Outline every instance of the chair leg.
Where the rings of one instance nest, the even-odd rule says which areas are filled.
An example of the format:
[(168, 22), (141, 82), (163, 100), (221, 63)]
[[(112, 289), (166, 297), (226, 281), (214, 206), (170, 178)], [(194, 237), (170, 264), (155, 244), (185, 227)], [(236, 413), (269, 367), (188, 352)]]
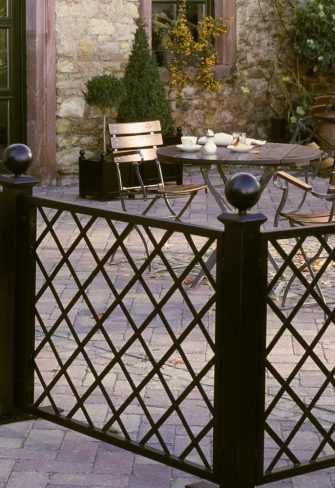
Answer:
[(172, 216), (177, 220), (179, 219), (177, 219), (177, 215), (176, 213), (173, 209), (168, 198), (165, 194), (163, 194), (163, 198), (165, 202), (166, 205), (171, 213)]
[(175, 217), (175, 220), (180, 221), (181, 219), (181, 217), (190, 205), (194, 198), (195, 198), (196, 194), (196, 192), (192, 193), (182, 209), (181, 209)]
[(276, 227), (278, 226), (278, 222), (280, 214), (285, 206), (287, 200), (288, 194), (288, 187), (287, 183), (283, 185), (278, 185), (280, 184), (276, 183), (275, 184), (276, 187), (281, 189), (283, 193), (282, 192), (282, 196), (275, 213), (274, 222), (273, 224), (275, 228)]
[(175, 221), (181, 221), (181, 218), (189, 206), (196, 195), (197, 192), (192, 192), (194, 193), (191, 193), (186, 202), (179, 212), (175, 212), (172, 207), (168, 198), (166, 195), (163, 195), (165, 202), (173, 217)]
[[(138, 234), (141, 239), (145, 249), (146, 254), (149, 260), (149, 250), (145, 239), (142, 232), (140, 230), (137, 225), (134, 225), (134, 229), (136, 230)], [(149, 263), (149, 271), (151, 271), (151, 263)]]
[[(322, 249), (321, 245), (317, 252), (313, 256), (309, 258), (304, 250), (301, 245), (300, 249), (305, 262), (299, 268), (300, 273), (307, 268), (309, 272), (312, 279), (316, 278), (312, 267), (312, 263), (317, 259), (318, 259), (322, 252), (323, 248)], [(285, 307), (286, 302), (289, 291), (294, 281), (297, 277), (294, 273), (289, 280), (283, 294), (282, 302), (282, 306)], [(317, 291), (324, 303), (326, 303), (326, 301), (320, 286), (317, 281), (316, 286)]]
[(146, 215), (148, 212), (153, 206), (157, 201), (159, 198), (163, 198), (167, 207), (169, 210), (171, 214), (171, 219), (172, 217), (177, 221), (181, 221), (181, 217), (189, 206), (194, 198), (197, 192), (193, 192), (188, 198), (187, 202), (185, 204), (182, 208), (178, 213), (174, 211), (168, 198), (165, 194), (161, 195), (161, 194), (155, 196), (150, 202), (150, 203), (145, 209), (142, 213), (142, 215)]
[[(195, 278), (192, 282), (187, 288), (187, 291), (191, 291), (193, 289), (204, 279), (205, 275), (204, 271), (202, 270), (201, 269)], [(206, 262), (206, 268), (208, 269), (209, 273), (215, 265), (216, 263), (216, 250), (214, 250), (211, 254)]]
[(156, 195), (150, 202), (149, 204), (141, 214), (141, 215), (145, 216), (154, 205), (161, 196), (160, 195)]
[[(135, 230), (138, 234), (139, 236), (142, 241), (147, 257), (149, 258), (150, 254), (149, 253), (149, 249), (147, 245), (146, 241), (143, 235), (143, 234), (136, 224), (130, 228), (128, 235), (133, 230)], [(113, 263), (116, 251), (111, 255), (111, 257), (109, 261), (110, 264)], [(151, 263), (149, 263), (148, 268), (150, 272), (151, 270)]]

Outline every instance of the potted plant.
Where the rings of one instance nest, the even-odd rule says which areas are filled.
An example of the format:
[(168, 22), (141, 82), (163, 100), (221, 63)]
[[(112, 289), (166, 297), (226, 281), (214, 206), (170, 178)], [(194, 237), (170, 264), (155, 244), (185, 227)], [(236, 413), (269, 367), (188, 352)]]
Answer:
[(125, 93), (124, 83), (122, 79), (110, 74), (105, 74), (101, 75), (95, 76), (86, 81), (86, 90), (83, 94), (86, 102), (89, 105), (97, 107), (103, 113), (103, 154), (106, 154), (106, 121), (108, 109), (118, 107)]

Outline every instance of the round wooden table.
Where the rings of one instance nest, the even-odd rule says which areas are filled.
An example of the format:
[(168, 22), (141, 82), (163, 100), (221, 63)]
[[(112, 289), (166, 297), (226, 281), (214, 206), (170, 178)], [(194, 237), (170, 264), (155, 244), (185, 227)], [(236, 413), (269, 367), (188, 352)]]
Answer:
[[(280, 169), (309, 168), (311, 161), (321, 161), (322, 151), (302, 145), (275, 143), (268, 143), (258, 146), (255, 145), (249, 152), (243, 153), (234, 152), (226, 147), (218, 146), (217, 151), (214, 155), (208, 155), (204, 152), (203, 147), (196, 151), (192, 152), (185, 152), (176, 146), (165, 146), (157, 149), (157, 156), (161, 163), (175, 163), (199, 165), (204, 180), (223, 213), (231, 209), (225, 200), (223, 195), (224, 191), (220, 193), (212, 182), (209, 176), (209, 171), (213, 165), (215, 165), (224, 185), (227, 180), (226, 170), (236, 169), (245, 171), (252, 168), (256, 168), (260, 169), (259, 183), (262, 191), (265, 187), (272, 176)], [(201, 270), (187, 289), (192, 290), (201, 280), (205, 276)], [(209, 270), (213, 267), (215, 262), (215, 251), (213, 251), (206, 264)]]
[(230, 208), (224, 199), (222, 194), (218, 192), (211, 182), (209, 175), (209, 169), (215, 165), (224, 185), (227, 180), (227, 170), (237, 169), (245, 171), (252, 168), (258, 168), (260, 171), (259, 183), (262, 191), (276, 171), (283, 169), (309, 168), (311, 161), (320, 161), (322, 154), (320, 150), (305, 146), (294, 144), (272, 143), (267, 143), (263, 145), (255, 146), (247, 153), (234, 152), (226, 147), (222, 146), (218, 146), (216, 154), (210, 155), (206, 154), (201, 146), (199, 150), (192, 152), (185, 152), (176, 146), (166, 146), (157, 148), (157, 156), (161, 163), (175, 163), (199, 165), (204, 180), (222, 210), (225, 211)]

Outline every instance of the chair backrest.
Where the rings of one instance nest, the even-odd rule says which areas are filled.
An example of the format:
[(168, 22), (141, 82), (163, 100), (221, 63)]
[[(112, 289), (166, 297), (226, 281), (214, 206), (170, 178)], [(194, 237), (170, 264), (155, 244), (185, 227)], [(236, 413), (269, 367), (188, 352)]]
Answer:
[(315, 115), (319, 114), (323, 114), (332, 110), (332, 104), (315, 104), (313, 105), (312, 105), (310, 110), (311, 114)]
[(335, 104), (335, 95), (321, 95), (316, 97), (315, 97), (312, 103), (311, 109), (311, 113), (313, 114), (318, 113), (323, 113), (332, 110)]
[[(111, 138), (110, 140), (113, 153), (120, 152), (120, 156), (122, 155), (122, 151), (139, 149), (141, 153), (141, 162), (156, 160), (156, 148), (164, 143), (163, 142), (161, 131), (161, 125), (159, 120), (153, 121), (122, 123), (110, 124), (108, 125)], [(137, 155), (123, 156), (121, 162), (126, 163), (140, 161)]]
[(318, 131), (318, 122), (313, 115), (309, 115), (299, 120), (300, 128), (307, 132), (312, 138), (316, 140), (322, 150), (326, 151), (327, 153), (332, 154), (334, 150), (334, 147), (332, 143), (324, 138)]

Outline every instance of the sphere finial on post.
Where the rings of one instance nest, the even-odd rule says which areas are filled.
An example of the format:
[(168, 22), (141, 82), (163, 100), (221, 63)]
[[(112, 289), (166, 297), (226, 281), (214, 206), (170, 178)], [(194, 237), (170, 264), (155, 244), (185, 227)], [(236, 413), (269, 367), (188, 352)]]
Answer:
[(33, 159), (32, 157), (32, 153), (29, 147), (25, 145), (20, 143), (16, 143), (9, 146), (4, 150), (3, 155), (3, 162), (6, 169), (15, 175), (15, 177), (21, 175), (27, 171), (31, 164)]
[(253, 175), (246, 173), (237, 173), (230, 178), (227, 182), (225, 188), (225, 194), (229, 203), (233, 206), (239, 210), (239, 214), (245, 214), (247, 210), (254, 206), (258, 201), (260, 197), (261, 193), (260, 185), (258, 181)]

